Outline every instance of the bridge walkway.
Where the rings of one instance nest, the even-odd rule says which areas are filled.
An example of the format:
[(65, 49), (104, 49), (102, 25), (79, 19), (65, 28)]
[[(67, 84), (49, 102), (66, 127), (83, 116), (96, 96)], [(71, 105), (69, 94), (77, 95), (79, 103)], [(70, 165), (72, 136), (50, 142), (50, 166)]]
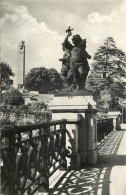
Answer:
[(126, 195), (126, 130), (122, 130), (124, 131), (116, 131), (100, 146), (99, 151), (99, 158), (97, 164), (91, 167), (91, 166), (82, 167), (82, 169), (78, 171), (73, 170), (68, 172), (65, 172), (63, 176), (55, 186), (54, 188), (50, 189), (49, 195)]

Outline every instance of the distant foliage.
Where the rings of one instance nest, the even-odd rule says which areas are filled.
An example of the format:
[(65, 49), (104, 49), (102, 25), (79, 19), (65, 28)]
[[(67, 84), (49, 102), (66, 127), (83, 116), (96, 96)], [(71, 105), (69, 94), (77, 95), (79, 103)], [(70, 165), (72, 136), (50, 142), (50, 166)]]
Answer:
[(111, 99), (110, 106), (111, 110), (120, 110), (121, 108), (120, 104), (119, 103), (119, 98), (115, 97)]
[(52, 68), (48, 70), (48, 73), (51, 86), (50, 85), (51, 89), (51, 92), (56, 92), (61, 90), (62, 88), (62, 81), (60, 77), (60, 75), (57, 71), (56, 69)]
[(0, 63), (1, 75), (1, 80), (4, 81), (5, 81), (7, 78), (8, 80), (11, 75), (13, 78), (14, 74), (15, 73), (13, 73), (11, 68), (7, 63), (3, 62)]
[(32, 124), (36, 124), (44, 122), (51, 121), (52, 119), (52, 113), (53, 112), (49, 111), (47, 104), (46, 104), (43, 102), (38, 102), (34, 103), (30, 103), (26, 105), (25, 104), (15, 105), (5, 104), (1, 104), (0, 113), (0, 120), (1, 126), (15, 125)]
[(92, 65), (92, 69), (91, 73), (88, 78), (87, 84), (87, 88), (93, 92), (95, 99), (100, 110), (104, 110), (103, 111), (111, 109), (112, 101), (113, 98), (120, 98), (118, 97), (124, 98), (125, 94), (126, 94), (125, 89), (125, 83), (123, 82), (123, 78), (125, 78), (126, 72), (125, 73), (126, 67), (126, 57), (125, 53), (121, 50), (117, 48), (114, 40), (112, 37), (108, 37), (105, 41), (103, 46), (100, 46), (97, 51), (94, 55), (94, 61)]
[(32, 103), (34, 102), (30, 103), (26, 105), (22, 106), (22, 110), (25, 110), (29, 112), (36, 112), (47, 111), (48, 109), (48, 105), (46, 103), (42, 102), (40, 102)]
[(8, 90), (7, 89), (6, 93), (3, 93), (2, 96), (2, 102), (7, 105), (17, 105), (24, 104), (24, 100), (22, 94), (16, 89), (12, 88)]
[(6, 87), (10, 79), (10, 77), (14, 77), (14, 73), (12, 71), (11, 67), (5, 62), (1, 62), (0, 65), (0, 73), (2, 86), (2, 90), (6, 89)]
[(54, 69), (47, 69), (44, 67), (38, 67), (40, 68), (35, 68), (31, 69), (29, 73), (27, 75), (25, 79), (25, 85), (26, 89), (34, 91), (39, 91), (39, 93), (53, 93), (57, 91), (61, 90), (62, 86), (62, 79), (61, 81), (60, 76), (58, 72)]

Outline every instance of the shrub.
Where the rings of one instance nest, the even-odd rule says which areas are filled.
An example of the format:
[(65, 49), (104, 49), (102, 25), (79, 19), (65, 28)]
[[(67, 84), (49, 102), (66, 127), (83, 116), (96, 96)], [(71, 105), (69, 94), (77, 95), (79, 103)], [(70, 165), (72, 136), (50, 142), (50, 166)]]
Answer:
[(5, 92), (7, 93), (2, 94), (2, 101), (3, 103), (9, 105), (7, 104), (12, 105), (17, 105), (24, 104), (24, 100), (22, 94), (16, 89), (12, 88), (7, 91)]

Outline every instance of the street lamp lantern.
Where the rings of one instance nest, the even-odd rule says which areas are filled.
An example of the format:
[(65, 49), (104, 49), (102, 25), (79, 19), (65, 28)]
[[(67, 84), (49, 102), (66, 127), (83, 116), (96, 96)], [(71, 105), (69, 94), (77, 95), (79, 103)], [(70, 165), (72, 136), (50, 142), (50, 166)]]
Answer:
[(20, 51), (24, 52), (23, 53), (23, 85), (25, 88), (25, 41), (22, 40), (19, 45)]

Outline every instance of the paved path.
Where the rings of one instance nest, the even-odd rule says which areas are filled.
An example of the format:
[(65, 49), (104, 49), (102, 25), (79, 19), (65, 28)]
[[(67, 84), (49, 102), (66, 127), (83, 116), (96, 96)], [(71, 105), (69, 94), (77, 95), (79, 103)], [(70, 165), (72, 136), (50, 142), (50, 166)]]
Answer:
[(126, 131), (116, 131), (101, 147), (99, 153), (99, 159), (97, 165), (96, 165), (92, 167), (87, 167), (78, 171), (71, 171), (67, 173), (64, 174), (63, 179), (58, 182), (54, 189), (50, 189), (49, 195), (126, 195)]

